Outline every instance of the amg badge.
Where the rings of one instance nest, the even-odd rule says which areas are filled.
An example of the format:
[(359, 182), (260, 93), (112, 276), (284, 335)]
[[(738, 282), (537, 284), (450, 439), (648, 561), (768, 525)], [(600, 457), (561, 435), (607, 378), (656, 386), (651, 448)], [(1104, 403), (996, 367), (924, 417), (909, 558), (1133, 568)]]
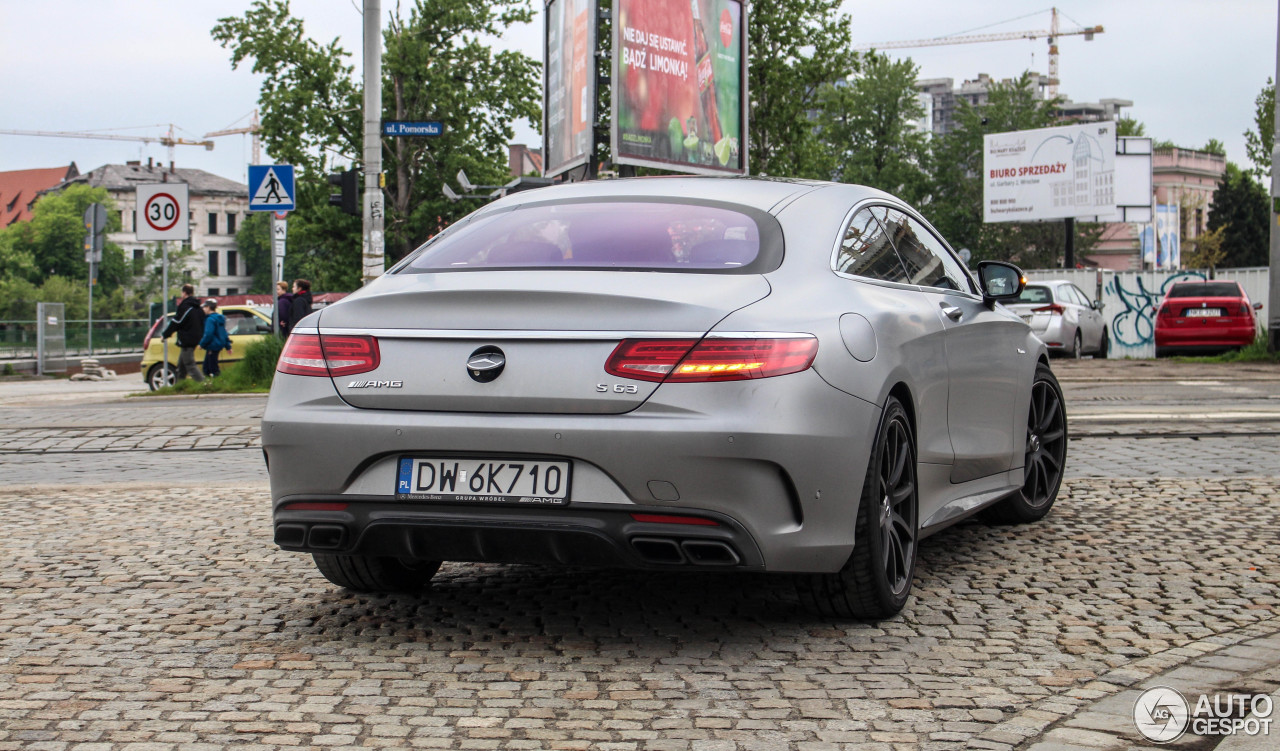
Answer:
[(366, 388), (403, 388), (403, 381), (399, 380), (383, 380), (379, 381), (371, 380), (367, 381), (357, 380), (347, 384), (347, 388), (359, 389)]

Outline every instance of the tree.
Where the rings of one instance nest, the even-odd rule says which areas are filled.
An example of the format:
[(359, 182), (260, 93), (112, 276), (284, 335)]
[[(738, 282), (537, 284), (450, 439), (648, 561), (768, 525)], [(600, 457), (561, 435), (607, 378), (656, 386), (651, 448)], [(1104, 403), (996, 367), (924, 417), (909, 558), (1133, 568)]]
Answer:
[[(108, 208), (106, 232), (120, 231), (120, 219), (105, 188), (94, 188), (78, 182), (57, 193), (46, 194), (35, 203), (30, 220), (13, 224), (0, 231), (0, 274), (6, 277), (20, 276), (35, 282), (57, 275), (67, 280), (88, 280), (88, 264), (84, 259), (84, 239), (86, 232), (83, 221), (84, 212), (92, 203), (101, 203)], [(107, 294), (130, 281), (131, 273), (124, 260), (123, 251), (114, 243), (106, 242), (104, 246), (102, 262), (98, 266), (98, 283), (94, 292)]]
[(1125, 116), (1121, 117), (1117, 120), (1117, 137), (1144, 137), (1146, 133), (1145, 125), (1133, 118)]
[(270, 233), (270, 218), (266, 212), (254, 212), (240, 226), (236, 234), (236, 243), (247, 270), (252, 274), (253, 280), (248, 291), (249, 294), (274, 294), (273, 282), (274, 270), (272, 263), (272, 245)]
[[(383, 139), (388, 258), (395, 261), (443, 226), (474, 208), (474, 204), (452, 204), (443, 199), (442, 186), (462, 167), (477, 184), (506, 181), (506, 144), (515, 134), (510, 124), (520, 117), (540, 126), (540, 64), (520, 52), (494, 52), (483, 40), (500, 37), (509, 24), (533, 20), (528, 0), (414, 0), (406, 20), (398, 4), (384, 33), (383, 84), (383, 119), (439, 120), (445, 133), (438, 138)], [(329, 206), (326, 174), (338, 163), (357, 163), (362, 152), (362, 87), (346, 51), (334, 41), (324, 46), (306, 37), (302, 21), (292, 16), (288, 0), (256, 0), (243, 17), (222, 17), (212, 31), (214, 39), (231, 51), (233, 68), (252, 59), (254, 72), (265, 77), (259, 100), (263, 143), (275, 159), (296, 165), (297, 210), (291, 214), (286, 272), (309, 276), (315, 289), (354, 289), (361, 281), (361, 221)]]
[(1182, 262), (1185, 268), (1205, 268), (1210, 270), (1211, 277), (1214, 270), (1222, 264), (1226, 257), (1226, 249), (1222, 246), (1227, 226), (1223, 225), (1214, 230), (1205, 233), (1189, 241), (1190, 249), (1182, 253)]
[[(1014, 261), (1028, 268), (1058, 267), (1065, 244), (1065, 225), (1061, 222), (1017, 223), (983, 223), (982, 147), (985, 134), (1049, 127), (1055, 124), (1059, 99), (1042, 99), (1037, 96), (1029, 72), (1016, 80), (995, 84), (989, 89), (987, 102), (979, 107), (963, 101), (956, 112), (956, 126), (951, 133), (935, 138), (930, 157), (932, 180), (930, 204), (922, 207), (930, 220), (955, 247), (968, 247), (973, 254), (973, 260), (993, 259)], [(1097, 245), (1102, 229), (1100, 225), (1078, 222), (1076, 226), (1075, 248), (1079, 254)]]
[(1215, 192), (1208, 220), (1209, 231), (1223, 230), (1221, 245), (1223, 267), (1267, 266), (1269, 261), (1269, 238), (1270, 204), (1266, 191), (1251, 173), (1230, 162)]
[(841, 0), (777, 0), (751, 3), (748, 32), (750, 58), (748, 96), (750, 130), (749, 167), (753, 174), (795, 177), (823, 177), (819, 143), (810, 113), (819, 106), (819, 93), (824, 85), (847, 79), (856, 69), (857, 54), (852, 51), (849, 16), (837, 13)]
[(1225, 156), (1226, 154), (1225, 145), (1219, 140), (1215, 138), (1210, 138), (1209, 140), (1200, 150), (1204, 152), (1221, 156)]
[(1275, 107), (1275, 84), (1269, 76), (1267, 82), (1255, 100), (1255, 122), (1256, 130), (1248, 130), (1244, 133), (1248, 158), (1254, 165), (1252, 172), (1255, 177), (1265, 181), (1270, 179), (1272, 155), (1274, 145)]
[(817, 130), (824, 160), (824, 174), (838, 181), (868, 185), (895, 194), (911, 203), (923, 198), (926, 178), (922, 170), (927, 155), (928, 137), (917, 125), (925, 112), (915, 85), (918, 67), (909, 59), (894, 63), (885, 54), (872, 54), (864, 59), (860, 73), (843, 85), (826, 84), (819, 90)]

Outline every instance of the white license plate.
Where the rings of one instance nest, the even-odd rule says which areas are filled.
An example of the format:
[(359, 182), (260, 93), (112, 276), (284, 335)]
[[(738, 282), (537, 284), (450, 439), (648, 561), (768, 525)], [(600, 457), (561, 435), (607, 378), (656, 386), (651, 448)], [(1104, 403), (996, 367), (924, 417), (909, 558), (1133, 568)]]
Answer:
[(570, 484), (570, 466), (568, 462), (445, 456), (441, 457), (402, 457), (399, 461), (396, 489), (396, 499), (475, 503), (506, 503), (540, 505), (564, 505), (568, 503)]
[(1215, 308), (1193, 308), (1186, 311), (1185, 315), (1189, 317), (1217, 317), (1222, 315), (1221, 309)]

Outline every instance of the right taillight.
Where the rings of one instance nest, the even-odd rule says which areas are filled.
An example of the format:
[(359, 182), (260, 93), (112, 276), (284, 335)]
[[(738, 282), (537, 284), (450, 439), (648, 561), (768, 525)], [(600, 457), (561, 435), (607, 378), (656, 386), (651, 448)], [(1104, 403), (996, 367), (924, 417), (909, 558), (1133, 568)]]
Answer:
[(778, 376), (802, 371), (810, 368), (817, 351), (817, 338), (806, 336), (769, 338), (757, 337), (732, 338), (728, 337), (706, 338), (699, 340), (654, 340), (626, 339), (617, 346), (606, 364), (606, 372), (616, 376), (656, 382), (701, 382), (743, 380)]
[(306, 376), (335, 377), (368, 372), (377, 368), (380, 362), (380, 354), (376, 339), (366, 335), (333, 335), (293, 334), (288, 339), (278, 362), (277, 371), (286, 374)]

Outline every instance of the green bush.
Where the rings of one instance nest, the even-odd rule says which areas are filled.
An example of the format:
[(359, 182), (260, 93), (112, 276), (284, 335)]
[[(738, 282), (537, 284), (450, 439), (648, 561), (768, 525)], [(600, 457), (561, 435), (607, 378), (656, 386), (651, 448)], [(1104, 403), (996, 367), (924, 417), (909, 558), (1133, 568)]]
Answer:
[(269, 388), (272, 383), (277, 364), (284, 345), (284, 340), (276, 336), (266, 336), (248, 347), (243, 358), (235, 368), (235, 380), (247, 386)]

